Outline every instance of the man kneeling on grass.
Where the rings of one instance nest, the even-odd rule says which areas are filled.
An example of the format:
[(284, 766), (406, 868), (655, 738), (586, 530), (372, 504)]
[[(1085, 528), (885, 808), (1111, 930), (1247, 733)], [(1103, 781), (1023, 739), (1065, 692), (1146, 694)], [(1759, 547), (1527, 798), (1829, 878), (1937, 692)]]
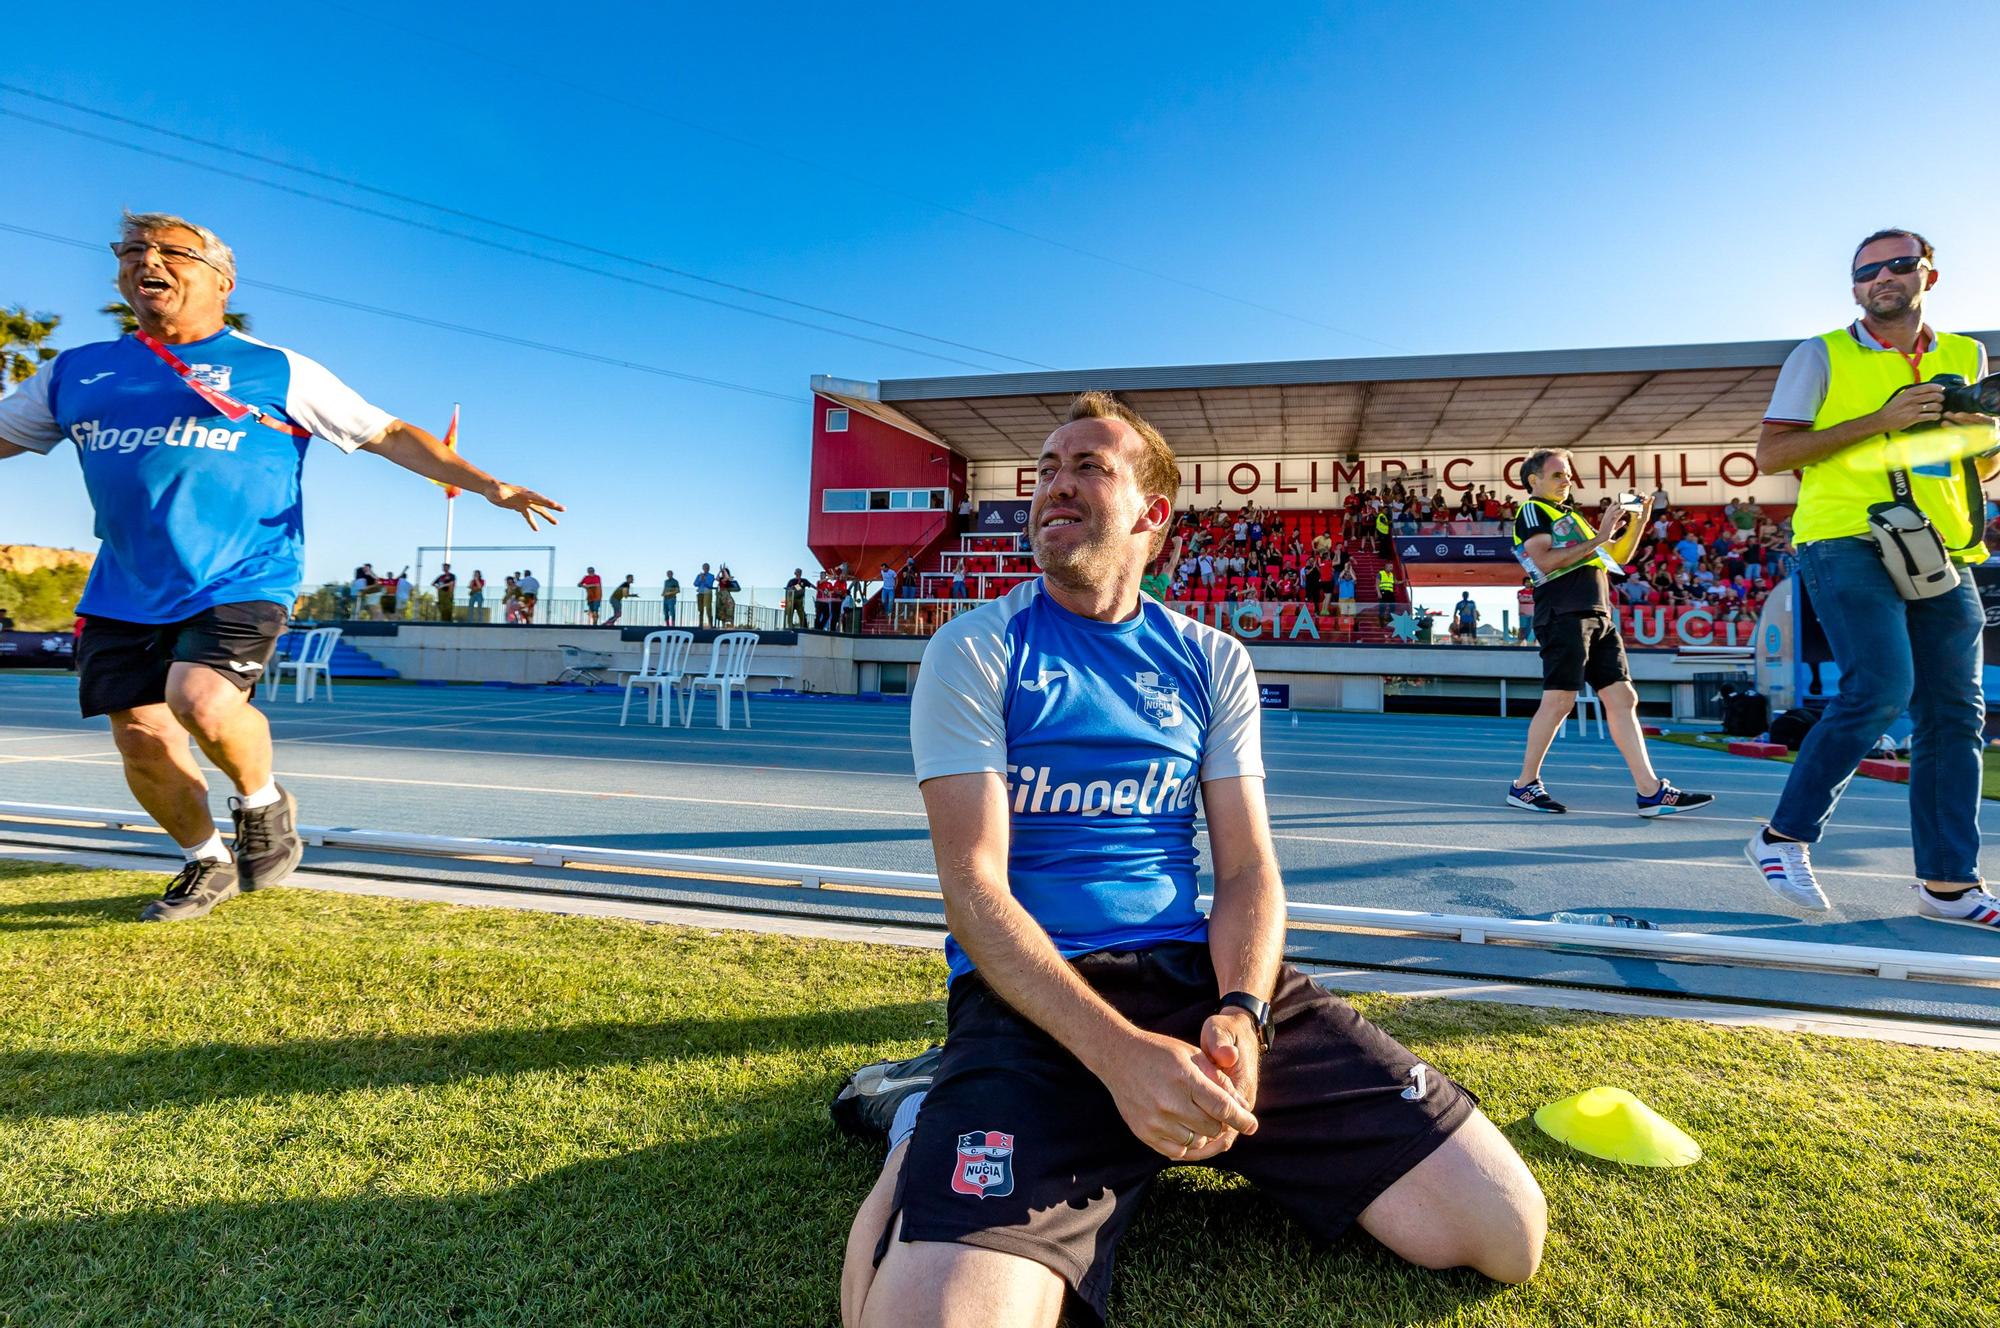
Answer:
[[(1029, 527), (1043, 578), (952, 622), (928, 645), (913, 699), (912, 741), (950, 924), (948, 1031), (942, 1050), (908, 1064), (867, 1067), (840, 1094), (835, 1117), (889, 1134), (893, 1149), (850, 1234), (841, 1290), (844, 1321), (854, 1324), (1055, 1324), (1069, 1293), (1103, 1316), (1114, 1249), (1157, 1173), (1173, 1164), (1220, 1165), (1265, 1188), (1317, 1236), (1332, 1238), (1354, 1221), (1399, 1255), (1430, 1268), (1469, 1266), (1499, 1280), (1522, 1282), (1536, 1270), (1546, 1226), (1545, 1200), (1520, 1158), (1462, 1089), (1281, 961), (1285, 908), (1264, 807), (1258, 687), (1241, 643), (1139, 595), (1140, 576), (1168, 532), (1179, 477), (1172, 452), (1151, 425), (1107, 394), (1084, 394), (1042, 449)], [(1214, 909), (1207, 920), (1196, 910), (1195, 796), (1198, 788), (1215, 862)]]

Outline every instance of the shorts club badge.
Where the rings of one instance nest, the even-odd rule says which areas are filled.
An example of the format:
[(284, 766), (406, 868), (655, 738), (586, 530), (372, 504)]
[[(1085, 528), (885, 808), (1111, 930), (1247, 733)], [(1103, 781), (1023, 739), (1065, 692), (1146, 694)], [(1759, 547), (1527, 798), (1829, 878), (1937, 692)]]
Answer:
[(973, 1131), (959, 1136), (951, 1187), (954, 1192), (978, 1197), (1005, 1196), (1012, 1193), (1014, 1140), (1012, 1135), (994, 1131)]

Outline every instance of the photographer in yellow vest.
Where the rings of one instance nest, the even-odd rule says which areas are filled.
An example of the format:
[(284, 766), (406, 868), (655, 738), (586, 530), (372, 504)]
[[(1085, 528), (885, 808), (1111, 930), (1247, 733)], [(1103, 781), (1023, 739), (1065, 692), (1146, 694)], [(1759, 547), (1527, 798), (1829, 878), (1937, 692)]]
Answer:
[(1977, 386), (1987, 373), (1986, 347), (1971, 338), (1935, 331), (1924, 322), (1922, 305), (1939, 278), (1932, 245), (1911, 230), (1884, 230), (1865, 239), (1852, 259), (1852, 295), (1863, 317), (1796, 348), (1781, 370), (1757, 449), (1759, 470), (1802, 472), (1793, 526), (1800, 575), (1840, 670), (1839, 693), (1805, 739), (1769, 825), (1754, 833), (1745, 852), (1771, 891), (1796, 908), (1828, 909), (1808, 857), (1860, 762), (1907, 706), (1914, 720), (1910, 797), (1917, 916), (1943, 922), (2000, 930), (2000, 900), (1984, 888), (1979, 863), (1984, 705), (1981, 689), (1983, 611), (1968, 568), (1985, 559), (1981, 482), (1999, 473), (1991, 385), (1982, 403)]
[(1624, 576), (1622, 561), (1632, 557), (1646, 518), (1646, 502), (1634, 514), (1608, 498), (1597, 516), (1597, 530), (1573, 504), (1574, 462), (1566, 448), (1537, 450), (1522, 461), (1521, 476), (1530, 493), (1514, 518), (1513, 549), (1533, 585), (1533, 627), (1544, 671), (1541, 703), (1531, 719), (1521, 773), (1508, 790), (1505, 804), (1524, 811), (1558, 814), (1568, 811), (1543, 785), (1540, 770), (1554, 737), (1586, 683), (1594, 689), (1602, 707), (1603, 719), (1633, 779), (1637, 815), (1656, 819), (1712, 804), (1714, 795), (1679, 789), (1653, 771), (1637, 715), (1638, 696), (1630, 678), (1618, 622), (1609, 599), (1608, 573)]

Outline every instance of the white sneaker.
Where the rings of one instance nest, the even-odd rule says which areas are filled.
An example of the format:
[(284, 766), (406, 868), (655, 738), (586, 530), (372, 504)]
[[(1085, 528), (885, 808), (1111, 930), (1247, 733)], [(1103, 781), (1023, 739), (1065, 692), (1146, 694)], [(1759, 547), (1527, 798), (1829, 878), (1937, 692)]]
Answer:
[(1955, 901), (1936, 900), (1920, 883), (1911, 886), (1917, 897), (1917, 917), (1939, 922), (1972, 927), (1991, 932), (2000, 932), (2000, 899), (1982, 886), (1972, 888)]
[(1805, 843), (1787, 840), (1768, 842), (1761, 826), (1745, 847), (1745, 855), (1759, 870), (1767, 887), (1781, 899), (1794, 907), (1815, 911), (1828, 911), (1830, 904), (1817, 882), (1809, 858), (1808, 847)]

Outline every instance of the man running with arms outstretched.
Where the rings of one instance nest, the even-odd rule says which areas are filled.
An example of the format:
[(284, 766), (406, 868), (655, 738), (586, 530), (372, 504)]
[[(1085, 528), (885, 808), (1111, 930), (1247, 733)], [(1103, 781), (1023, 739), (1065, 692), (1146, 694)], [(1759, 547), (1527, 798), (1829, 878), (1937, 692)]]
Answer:
[[(108, 715), (128, 784), (143, 807), (181, 847), (188, 863), (141, 916), (149, 921), (197, 918), (240, 891), (280, 884), (302, 855), (293, 797), (273, 782), (269, 724), (248, 701), (272, 656), (302, 575), (303, 533), (301, 478), (307, 442), (319, 436), (346, 452), (370, 450), (419, 475), (483, 495), (534, 523), (562, 507), (534, 492), (498, 482), (423, 431), (367, 403), (315, 361), (226, 329), (223, 315), (236, 278), (233, 254), (212, 231), (169, 214), (127, 214), (117, 243), (118, 286), (139, 322), (136, 335), (66, 350), (0, 405), (0, 459), (75, 442), (102, 544), (78, 608), (85, 621), (76, 656), (83, 715)], [(225, 846), (210, 815), (205, 778), (187, 750), (190, 733), (234, 786), (235, 853)]]
[[(1068, 1293), (1103, 1316), (1114, 1250), (1156, 1174), (1170, 1164), (1216, 1162), (1264, 1187), (1318, 1236), (1332, 1237), (1356, 1221), (1401, 1256), (1431, 1267), (1471, 1266), (1497, 1279), (1523, 1281), (1536, 1269), (1546, 1223), (1543, 1196), (1518, 1156), (1462, 1089), (1281, 962), (1285, 908), (1264, 806), (1258, 691), (1245, 649), (1236, 641), (1139, 595), (1140, 578), (1169, 528), (1179, 478), (1172, 452), (1148, 424), (1108, 395), (1086, 393), (1043, 447), (1029, 525), (1043, 577), (949, 624), (928, 646), (913, 699), (912, 740), (951, 930), (948, 1032), (932, 1084), (854, 1224), (843, 1277), (843, 1311), (849, 1325), (1054, 1325)], [(1196, 908), (1196, 791), (1215, 855), (1214, 908), (1207, 920)]]

